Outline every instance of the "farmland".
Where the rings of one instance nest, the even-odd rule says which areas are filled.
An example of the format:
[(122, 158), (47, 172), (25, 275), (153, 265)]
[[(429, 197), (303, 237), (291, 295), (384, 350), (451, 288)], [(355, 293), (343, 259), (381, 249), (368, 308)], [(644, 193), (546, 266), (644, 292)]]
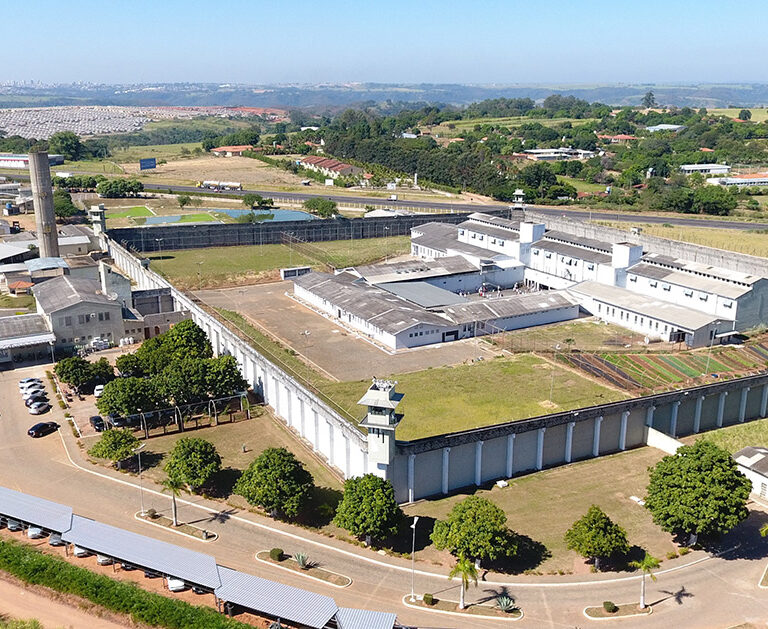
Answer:
[(112, 160), (121, 163), (138, 163), (139, 159), (155, 157), (157, 160), (163, 159), (168, 160), (177, 159), (185, 155), (190, 154), (197, 148), (202, 150), (200, 142), (191, 142), (187, 143), (135, 146), (113, 149), (112, 154)]
[[(752, 115), (751, 121), (756, 122), (763, 122), (768, 120), (768, 108), (746, 107), (743, 109), (748, 109)], [(708, 109), (708, 114), (726, 116), (732, 118), (737, 118), (742, 108), (717, 108), (715, 109)]]

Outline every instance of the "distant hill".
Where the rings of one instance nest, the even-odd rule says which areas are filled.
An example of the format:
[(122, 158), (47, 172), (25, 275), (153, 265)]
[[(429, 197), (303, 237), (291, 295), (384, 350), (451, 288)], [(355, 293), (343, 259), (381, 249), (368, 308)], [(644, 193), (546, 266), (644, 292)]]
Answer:
[(340, 84), (251, 86), (202, 84), (107, 85), (79, 85), (28, 87), (0, 86), (0, 107), (17, 107), (71, 105), (183, 106), (203, 105), (311, 108), (337, 107), (382, 102), (436, 103), (461, 105), (492, 98), (528, 97), (540, 100), (551, 94), (573, 95), (591, 102), (596, 101), (611, 105), (637, 105), (649, 89), (653, 91), (660, 105), (718, 108), (731, 106), (742, 107), (768, 105), (768, 84), (717, 84), (671, 85), (638, 84), (618, 85), (531, 85), (391, 84), (361, 83)]

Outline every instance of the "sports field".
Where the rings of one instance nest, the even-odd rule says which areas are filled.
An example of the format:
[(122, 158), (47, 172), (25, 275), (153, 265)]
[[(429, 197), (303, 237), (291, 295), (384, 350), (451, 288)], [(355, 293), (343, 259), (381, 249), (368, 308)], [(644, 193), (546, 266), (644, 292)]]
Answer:
[(113, 210), (107, 210), (106, 215), (107, 219), (136, 218), (153, 216), (153, 212), (149, 210), (146, 206), (135, 206), (128, 208), (116, 208)]

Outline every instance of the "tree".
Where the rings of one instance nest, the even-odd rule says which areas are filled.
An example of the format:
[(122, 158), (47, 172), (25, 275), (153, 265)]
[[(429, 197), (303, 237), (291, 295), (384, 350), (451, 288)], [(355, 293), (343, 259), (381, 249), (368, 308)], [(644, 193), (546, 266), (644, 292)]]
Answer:
[(169, 477), (182, 482), (193, 490), (203, 486), (209, 481), (211, 477), (221, 469), (221, 459), (215, 447), (211, 442), (198, 438), (180, 438), (175, 444), (168, 456), (168, 461), (164, 468)]
[(640, 561), (631, 561), (628, 565), (633, 568), (638, 569), (642, 571), (640, 603), (640, 610), (645, 609), (646, 574), (650, 577), (652, 581), (656, 581), (656, 577), (651, 571), (659, 567), (660, 563), (658, 559), (646, 552), (642, 560)]
[(73, 131), (61, 131), (55, 133), (50, 137), (48, 142), (50, 154), (61, 154), (65, 160), (74, 161), (80, 159), (83, 149), (80, 139)]
[(234, 492), (244, 497), (250, 504), (259, 506), (271, 513), (278, 513), (288, 517), (295, 517), (301, 512), (314, 486), (313, 477), (295, 457), (291, 452), (284, 448), (267, 448), (257, 457), (243, 473), (235, 485)]
[(314, 213), (323, 218), (327, 218), (333, 216), (337, 211), (337, 203), (329, 199), (325, 199), (320, 197), (314, 197), (304, 202), (303, 207), (310, 212)]
[(186, 358), (193, 359), (204, 359), (211, 358), (213, 354), (211, 345), (204, 331), (193, 320), (187, 319), (173, 326), (169, 331), (143, 342), (136, 352), (137, 358), (144, 373), (151, 375), (161, 373), (168, 365)]
[(179, 527), (178, 519), (176, 499), (180, 496), (181, 492), (184, 487), (184, 483), (177, 479), (170, 477), (161, 482), (162, 491), (170, 494), (172, 499), (172, 518), (174, 527)]
[(719, 186), (705, 186), (695, 190), (693, 196), (692, 209), (695, 213), (715, 215), (728, 215), (737, 206), (737, 200), (728, 190)]
[(79, 213), (80, 210), (76, 207), (72, 201), (71, 194), (65, 190), (63, 190), (56, 188), (53, 193), (54, 212), (57, 218), (68, 218)]
[(747, 121), (752, 119), (752, 114), (750, 110), (745, 109), (741, 109), (739, 113), (738, 114), (738, 119), (743, 121)]
[(127, 377), (134, 376), (139, 377), (144, 375), (140, 360), (135, 353), (128, 353), (116, 357), (115, 366), (122, 377)]
[(727, 451), (706, 440), (700, 440), (693, 444), (680, 447), (674, 455), (666, 456), (652, 468), (644, 506), (651, 512), (654, 522), (667, 532), (695, 535), (718, 535), (727, 533), (748, 516), (746, 505), (751, 489), (751, 482), (738, 470), (735, 462)]
[(191, 203), (191, 199), (190, 196), (186, 195), (178, 195), (177, 198), (177, 202), (180, 208), (182, 209)]
[(104, 414), (116, 414), (122, 416), (134, 415), (139, 413), (157, 410), (163, 404), (162, 394), (151, 380), (143, 378), (129, 377), (112, 380), (105, 385), (103, 392), (97, 403), (98, 410)]
[(105, 384), (115, 379), (114, 369), (105, 356), (97, 361), (90, 363), (91, 375), (94, 382), (95, 383)]
[(653, 91), (648, 90), (644, 96), (641, 102), (642, 106), (647, 109), (653, 108), (657, 106), (657, 102), (654, 95)]
[(372, 538), (381, 540), (391, 536), (397, 532), (402, 513), (394, 497), (394, 491), (390, 482), (372, 474), (367, 474), (360, 477), (351, 478), (345, 481), (343, 497), (337, 508), (334, 523), (358, 537)]
[(258, 205), (264, 199), (260, 195), (251, 193), (243, 195), (242, 201), (245, 206), (250, 209)]
[(207, 373), (207, 361), (194, 358), (189, 358), (178, 361), (174, 361), (169, 364), (160, 375), (156, 376), (155, 381), (164, 398), (176, 405), (183, 405), (206, 400), (208, 396)]
[(204, 363), (207, 392), (214, 399), (231, 396), (247, 390), (248, 386), (247, 382), (242, 376), (236, 360), (233, 356), (225, 355), (219, 357), (210, 359)]
[(92, 376), (91, 363), (80, 357), (74, 356), (75, 357), (65, 358), (59, 361), (54, 368), (55, 373), (61, 381), (74, 387), (76, 390), (85, 389), (92, 380)]
[(103, 432), (99, 440), (88, 450), (88, 454), (95, 457), (110, 460), (119, 467), (121, 462), (133, 454), (133, 450), (139, 446), (140, 442), (129, 429), (112, 429)]
[(569, 549), (574, 550), (584, 557), (590, 559), (594, 559), (596, 570), (600, 569), (600, 559), (626, 554), (629, 550), (629, 546), (625, 530), (613, 522), (597, 505), (592, 505), (584, 516), (575, 522), (565, 535), (565, 540)]
[(478, 562), (483, 559), (495, 560), (499, 557), (513, 556), (517, 550), (515, 535), (506, 525), (507, 517), (503, 510), (489, 500), (476, 496), (470, 496), (454, 506), (447, 519), (436, 522), (430, 538), (438, 550), (447, 549), (455, 556), (469, 558)]
[(465, 607), (465, 591), (469, 586), (471, 580), (477, 587), (478, 577), (477, 568), (473, 562), (464, 557), (460, 557), (455, 565), (449, 574), (450, 580), (459, 575), (461, 582), (459, 609), (463, 610)]

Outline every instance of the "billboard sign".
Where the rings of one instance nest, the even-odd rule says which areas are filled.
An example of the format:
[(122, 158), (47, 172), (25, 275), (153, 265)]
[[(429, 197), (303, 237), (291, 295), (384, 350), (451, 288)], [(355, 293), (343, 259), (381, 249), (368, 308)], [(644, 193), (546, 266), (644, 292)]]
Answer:
[(144, 158), (140, 160), (140, 170), (152, 169), (156, 168), (156, 158)]

